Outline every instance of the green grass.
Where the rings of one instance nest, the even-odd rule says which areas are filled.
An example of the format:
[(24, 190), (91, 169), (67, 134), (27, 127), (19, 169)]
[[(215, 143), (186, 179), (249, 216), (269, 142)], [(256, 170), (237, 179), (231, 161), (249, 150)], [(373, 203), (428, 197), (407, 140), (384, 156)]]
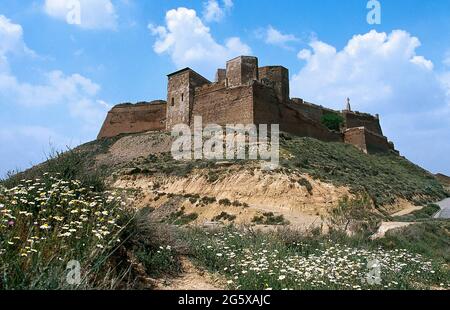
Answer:
[[(189, 230), (182, 235), (191, 250), (191, 255), (197, 264), (227, 277), (229, 288), (247, 290), (276, 289), (403, 289), (450, 288), (450, 275), (448, 267), (437, 257), (431, 259), (407, 248), (401, 248), (401, 242), (392, 249), (387, 245), (361, 237), (351, 238), (339, 233), (335, 233), (326, 236), (316, 235), (305, 236), (295, 232), (285, 230), (278, 233), (264, 233), (227, 228), (210, 232), (197, 229)], [(375, 261), (380, 265), (379, 273), (381, 282), (369, 282), (372, 269), (368, 263)]]
[(436, 221), (411, 225), (398, 231), (389, 231), (383, 239), (376, 241), (377, 244), (389, 249), (404, 248), (416, 253), (419, 253), (430, 258), (441, 258), (448, 264), (450, 264), (450, 221)]
[(73, 180), (67, 181), (62, 179), (44, 175), (43, 179), (25, 180), (12, 189), (0, 189), (0, 287), (4, 289), (48, 289), (67, 288), (71, 286), (66, 282), (65, 271), (68, 262), (75, 260), (79, 262), (83, 270), (81, 281), (75, 288), (103, 287), (107, 285), (116, 286), (120, 278), (126, 270), (112, 269), (107, 264), (108, 257), (120, 247), (120, 239), (128, 217), (127, 211), (121, 206), (121, 198), (112, 193), (99, 194), (83, 187), (79, 181)]
[(448, 194), (433, 175), (404, 158), (393, 153), (364, 154), (353, 146), (341, 143), (328, 143), (310, 138), (301, 138), (283, 133), (280, 142), (280, 148), (281, 154), (289, 154), (294, 157), (281, 159), (281, 166), (309, 174), (314, 178), (329, 182), (339, 186), (348, 186), (355, 192), (364, 192), (368, 194), (378, 207), (380, 206), (393, 203), (397, 198), (403, 198), (418, 204), (427, 203), (445, 198)]
[(436, 213), (440, 211), (440, 207), (438, 205), (434, 204), (428, 204), (428, 205), (419, 210), (417, 210), (405, 215), (392, 217), (394, 221), (399, 221), (410, 222), (428, 220), (433, 217)]
[(194, 221), (198, 218), (198, 214), (196, 213), (185, 214), (183, 206), (180, 210), (171, 213), (166, 221), (167, 223), (175, 225), (180, 226), (186, 225)]
[[(143, 284), (136, 279), (150, 275), (166, 273), (173, 274), (179, 271), (177, 259), (164, 239), (157, 242), (153, 239), (154, 229), (146, 217), (146, 210), (138, 214), (124, 205), (122, 198), (118, 193), (108, 192), (96, 192), (76, 180), (65, 180), (45, 173), (41, 179), (27, 180), (17, 183), (13, 189), (0, 186), (0, 289), (12, 290), (21, 289), (103, 289), (140, 288)], [(80, 283), (67, 282), (68, 264), (73, 261), (78, 261), (81, 268)], [(145, 271), (139, 271), (139, 264), (145, 265)]]

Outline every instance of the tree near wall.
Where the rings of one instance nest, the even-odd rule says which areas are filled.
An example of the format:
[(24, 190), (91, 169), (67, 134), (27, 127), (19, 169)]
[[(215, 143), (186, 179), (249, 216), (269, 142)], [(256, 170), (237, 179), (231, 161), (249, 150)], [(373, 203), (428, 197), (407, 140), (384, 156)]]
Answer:
[(338, 131), (340, 130), (341, 126), (344, 122), (344, 118), (340, 115), (336, 113), (327, 113), (323, 115), (321, 119), (321, 123), (329, 129), (331, 130)]

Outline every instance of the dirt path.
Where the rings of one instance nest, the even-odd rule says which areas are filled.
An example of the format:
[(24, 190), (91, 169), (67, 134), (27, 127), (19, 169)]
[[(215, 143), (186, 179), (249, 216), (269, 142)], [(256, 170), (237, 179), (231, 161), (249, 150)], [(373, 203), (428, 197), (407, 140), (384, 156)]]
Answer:
[(391, 216), (395, 217), (396, 216), (401, 216), (409, 214), (415, 211), (421, 210), (424, 207), (422, 206), (410, 206), (398, 212), (391, 215)]
[(224, 279), (200, 269), (193, 265), (191, 261), (186, 257), (182, 257), (181, 260), (183, 272), (179, 277), (173, 278), (168, 278), (160, 280), (156, 283), (156, 289), (159, 290), (223, 290), (225, 287), (225, 281)]
[(383, 238), (387, 232), (393, 229), (404, 227), (406, 227), (410, 225), (415, 224), (414, 222), (382, 222), (382, 223), (378, 230), (375, 234), (371, 236), (371, 239), (376, 239)]

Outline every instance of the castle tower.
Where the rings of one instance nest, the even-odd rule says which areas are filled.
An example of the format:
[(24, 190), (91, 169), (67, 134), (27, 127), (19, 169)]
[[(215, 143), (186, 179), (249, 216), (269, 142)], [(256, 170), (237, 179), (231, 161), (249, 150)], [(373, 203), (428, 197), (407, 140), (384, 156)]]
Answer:
[(227, 62), (226, 67), (226, 71), (227, 87), (235, 87), (243, 85), (247, 85), (255, 80), (259, 80), (258, 65), (258, 58), (249, 56), (239, 56)]
[(220, 83), (224, 81), (225, 79), (226, 81), (226, 69), (217, 69), (216, 73), (215, 80), (216, 83)]
[(189, 68), (186, 68), (168, 75), (167, 105), (166, 122), (166, 129), (171, 130), (175, 124), (184, 124), (191, 125), (191, 117), (194, 101), (195, 88), (210, 83), (207, 79)]
[(289, 73), (288, 69), (281, 66), (267, 66), (259, 68), (259, 77), (262, 83), (268, 80), (273, 86), (279, 101), (283, 103), (288, 101), (290, 96), (289, 91)]

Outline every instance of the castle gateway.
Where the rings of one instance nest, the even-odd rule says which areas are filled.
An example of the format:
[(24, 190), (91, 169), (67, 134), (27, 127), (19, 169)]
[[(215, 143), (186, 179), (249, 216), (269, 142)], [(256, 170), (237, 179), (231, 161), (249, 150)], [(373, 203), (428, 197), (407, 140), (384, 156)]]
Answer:
[[(345, 110), (337, 111), (307, 102), (298, 98), (289, 98), (289, 70), (281, 66), (273, 66), (259, 67), (257, 57), (241, 56), (228, 61), (225, 69), (218, 69), (213, 83), (190, 68), (183, 69), (168, 75), (167, 102), (162, 100), (132, 104), (119, 104), (109, 111), (97, 139), (131, 133), (171, 130), (174, 125), (181, 124), (193, 125), (194, 116), (202, 116), (204, 124), (217, 124), (223, 126), (230, 124), (279, 124), (280, 130), (300, 136), (315, 138), (324, 141), (344, 142), (354, 145), (365, 152), (385, 152), (394, 149), (394, 145), (383, 135), (378, 116), (352, 111), (349, 101)], [(327, 120), (331, 120), (338, 123), (331, 127)]]

